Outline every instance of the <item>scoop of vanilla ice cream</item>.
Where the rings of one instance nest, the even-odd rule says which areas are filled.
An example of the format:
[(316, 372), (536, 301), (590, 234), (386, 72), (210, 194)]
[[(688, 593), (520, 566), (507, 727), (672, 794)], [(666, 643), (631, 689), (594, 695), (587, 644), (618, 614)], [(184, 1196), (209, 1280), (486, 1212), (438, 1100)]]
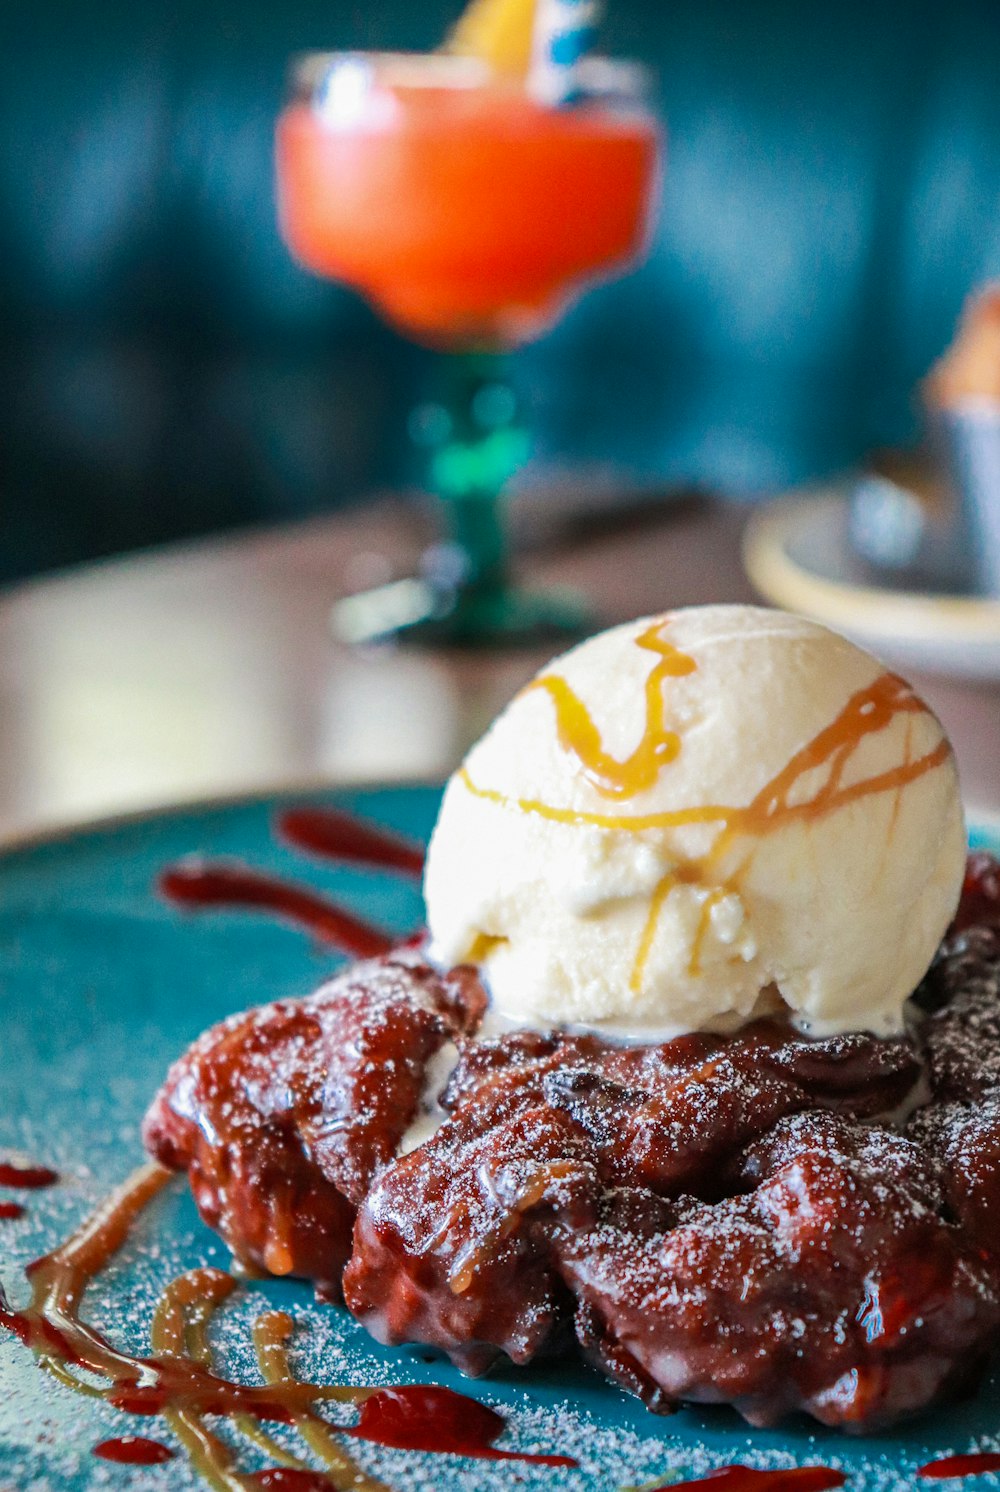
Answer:
[(425, 888), (433, 951), (444, 961), (481, 964), (498, 1014), (523, 1025), (576, 1025), (631, 1039), (653, 1039), (695, 1029), (728, 1029), (784, 1001), (802, 1028), (818, 1035), (863, 1029), (886, 1034), (902, 1029), (905, 1002), (922, 976), (958, 903), (967, 843), (954, 760), (939, 721), (905, 683), (848, 640), (800, 617), (742, 605), (683, 610), (613, 628), (555, 660), (497, 719), (447, 787), (429, 852)]

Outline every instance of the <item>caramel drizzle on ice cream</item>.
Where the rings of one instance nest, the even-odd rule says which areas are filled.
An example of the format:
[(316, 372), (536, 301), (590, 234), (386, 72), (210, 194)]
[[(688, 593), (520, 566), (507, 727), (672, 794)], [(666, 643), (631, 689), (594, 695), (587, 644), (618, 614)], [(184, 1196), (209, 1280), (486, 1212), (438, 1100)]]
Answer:
[[(886, 792), (897, 793), (950, 759), (950, 746), (944, 737), (933, 750), (890, 769), (844, 784), (845, 770), (865, 739), (887, 729), (898, 716), (932, 713), (904, 680), (887, 672), (849, 699), (838, 716), (797, 752), (746, 806), (707, 804), (643, 814), (598, 813), (546, 804), (537, 800), (513, 797), (475, 783), (465, 767), (458, 774), (467, 789), (477, 797), (554, 822), (631, 833), (670, 829), (696, 824), (717, 824), (720, 829), (710, 850), (703, 856), (679, 861), (656, 886), (630, 978), (630, 989), (640, 991), (663, 906), (674, 887), (681, 884), (706, 885), (710, 893), (702, 910), (692, 952), (691, 973), (699, 973), (702, 946), (710, 925), (712, 909), (728, 894), (738, 892), (758, 844), (765, 836), (796, 822), (811, 823), (855, 802)], [(657, 665), (655, 690), (647, 687), (647, 736), (652, 738), (606, 779), (613, 784), (633, 779), (649, 787), (649, 762), (663, 763), (655, 752), (664, 735), (662, 713), (649, 706), (667, 674)], [(586, 757), (577, 752), (573, 732), (560, 723), (560, 744), (577, 754), (586, 774), (593, 780), (593, 762), (612, 760), (585, 734)], [(725, 856), (743, 839), (749, 841), (747, 852), (732, 873), (710, 878)], [(796, 798), (804, 779), (826, 769), (812, 793)], [(648, 648), (655, 627), (636, 640)], [(634, 779), (629, 776), (632, 763), (639, 763)], [(557, 702), (562, 691), (549, 691)]]
[(666, 680), (695, 673), (697, 663), (660, 636), (664, 619), (660, 619), (635, 638), (636, 646), (659, 656), (659, 660), (648, 676), (645, 687), (645, 727), (640, 742), (631, 755), (620, 761), (606, 752), (601, 735), (588, 708), (564, 678), (554, 674), (539, 677), (523, 691), (543, 690), (549, 694), (555, 706), (558, 737), (563, 748), (576, 756), (585, 775), (603, 797), (628, 799), (654, 785), (663, 767), (676, 759), (682, 746), (679, 734), (666, 726)]

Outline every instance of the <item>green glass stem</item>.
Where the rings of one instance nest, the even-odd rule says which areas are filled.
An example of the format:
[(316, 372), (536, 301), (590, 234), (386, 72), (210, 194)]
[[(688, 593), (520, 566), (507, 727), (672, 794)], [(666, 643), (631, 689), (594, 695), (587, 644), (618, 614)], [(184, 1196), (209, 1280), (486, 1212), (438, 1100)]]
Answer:
[(468, 353), (450, 355), (444, 367), (442, 401), (421, 411), (417, 427), (430, 449), (430, 482), (440, 501), (447, 543), (445, 551), (433, 550), (429, 558), (431, 573), (443, 569), (459, 594), (497, 592), (507, 583), (509, 549), (505, 523), (505, 488), (530, 454), (530, 439), (521, 421), (518, 400), (508, 377), (506, 359), (500, 354)]
[(411, 436), (428, 451), (430, 484), (438, 497), (444, 537), (423, 554), (420, 576), (396, 581), (338, 602), (331, 621), (337, 637), (352, 644), (398, 638), (417, 643), (474, 647), (534, 645), (573, 639), (592, 629), (595, 621), (582, 598), (564, 591), (527, 591), (511, 583), (510, 553), (505, 521), (506, 493), (511, 477), (524, 465), (530, 452), (530, 442), (503, 355), (483, 353), (450, 354), (442, 362), (442, 389), (439, 399), (421, 406), (411, 419)]

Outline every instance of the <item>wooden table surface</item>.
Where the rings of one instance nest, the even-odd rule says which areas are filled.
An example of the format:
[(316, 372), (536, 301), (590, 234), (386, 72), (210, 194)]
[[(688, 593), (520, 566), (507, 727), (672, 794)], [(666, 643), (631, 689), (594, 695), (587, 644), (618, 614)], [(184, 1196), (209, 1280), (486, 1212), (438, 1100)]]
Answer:
[[(82, 569), (15, 589), (0, 598), (0, 840), (8, 842), (100, 818), (190, 801), (342, 782), (444, 778), (504, 703), (545, 659), (545, 653), (449, 654), (401, 648), (353, 652), (334, 643), (327, 628), (330, 604), (337, 596), (409, 568), (421, 543), (420, 522), (408, 508), (386, 503), (310, 524), (205, 542)], [(529, 554), (523, 568), (530, 579), (583, 587), (608, 623), (681, 604), (754, 599), (739, 561), (740, 512), (709, 507), (659, 508), (567, 547)], [(920, 677), (916, 680), (954, 739), (970, 806), (1000, 812), (1000, 690)]]

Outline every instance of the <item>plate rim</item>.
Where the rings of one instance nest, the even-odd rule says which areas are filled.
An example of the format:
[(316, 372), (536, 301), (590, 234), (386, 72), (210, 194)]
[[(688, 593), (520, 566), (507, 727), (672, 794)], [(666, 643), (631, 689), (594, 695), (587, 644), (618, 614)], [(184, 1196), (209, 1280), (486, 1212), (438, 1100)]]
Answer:
[(443, 790), (449, 778), (439, 779), (420, 775), (379, 778), (343, 776), (306, 775), (301, 778), (283, 779), (277, 783), (185, 794), (162, 801), (153, 800), (141, 806), (83, 814), (23, 827), (16, 825), (0, 832), (0, 858), (47, 845), (64, 843), (83, 835), (105, 832), (192, 813), (260, 806), (272, 801), (278, 803), (310, 794), (331, 794), (341, 792), (380, 792), (412, 789)]

